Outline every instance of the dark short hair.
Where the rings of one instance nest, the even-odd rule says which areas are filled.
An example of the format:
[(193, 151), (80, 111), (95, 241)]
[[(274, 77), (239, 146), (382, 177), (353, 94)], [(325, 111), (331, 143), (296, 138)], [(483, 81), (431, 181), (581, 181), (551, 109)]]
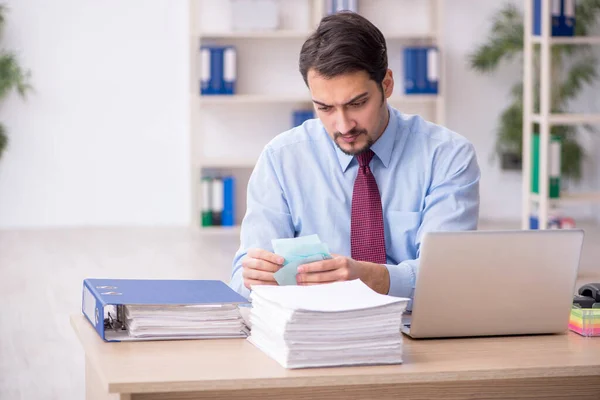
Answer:
[(327, 78), (332, 78), (343, 74), (366, 70), (372, 80), (381, 85), (388, 68), (387, 48), (384, 35), (375, 25), (358, 13), (343, 11), (324, 17), (315, 31), (304, 43), (301, 50), (299, 60), (299, 69), (306, 84), (308, 85), (307, 76), (309, 70), (314, 69), (321, 75)]

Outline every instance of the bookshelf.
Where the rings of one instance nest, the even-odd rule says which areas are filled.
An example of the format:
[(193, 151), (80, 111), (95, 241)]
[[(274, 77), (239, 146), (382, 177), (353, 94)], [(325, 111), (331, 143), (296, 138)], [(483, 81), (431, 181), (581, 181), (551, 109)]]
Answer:
[[(541, 18), (541, 31), (539, 35), (533, 34), (533, 0), (524, 0), (524, 52), (523, 61), (524, 65), (523, 106), (523, 141), (522, 168), (523, 174), (522, 185), (522, 229), (529, 229), (533, 207), (537, 208), (538, 225), (539, 229), (548, 229), (549, 216), (552, 207), (592, 204), (600, 204), (600, 192), (565, 193), (562, 189), (558, 198), (550, 198), (550, 129), (554, 125), (600, 124), (600, 114), (551, 113), (552, 73), (551, 49), (553, 45), (600, 45), (600, 36), (551, 36), (550, 20), (551, 12), (551, 0), (541, 0), (541, 15), (546, 17)], [(538, 193), (533, 193), (531, 189), (532, 179), (531, 173), (533, 165), (532, 158), (533, 123), (537, 123), (539, 127), (540, 142), (539, 147), (539, 164)], [(534, 112), (534, 73), (538, 73), (540, 81), (540, 108), (538, 113)], [(540, 46), (540, 71), (533, 71), (534, 46)]]
[[(229, 22), (233, 3), (229, 0), (190, 0), (189, 42), (190, 60), (190, 129), (191, 207), (190, 224), (206, 234), (239, 234), (239, 227), (201, 227), (200, 220), (202, 197), (200, 191), (201, 176), (232, 174), (236, 179), (236, 224), (240, 224), (245, 212), (246, 185), (256, 161), (265, 144), (278, 134), (292, 128), (292, 111), (313, 109), (309, 93), (298, 70), (298, 57), (301, 46), (326, 13), (326, 0), (278, 0), (280, 22), (278, 30), (238, 31), (232, 29)], [(388, 46), (389, 65), (395, 77), (395, 92), (388, 101), (394, 107), (408, 113), (417, 113), (432, 121), (443, 124), (445, 119), (445, 94), (444, 51), (440, 33), (443, 29), (443, 0), (358, 0), (358, 12), (373, 22), (384, 33)], [(237, 86), (235, 95), (199, 95), (200, 64), (199, 49), (202, 44), (235, 45), (237, 53)], [(439, 95), (404, 95), (402, 48), (408, 45), (436, 45), (439, 50)]]

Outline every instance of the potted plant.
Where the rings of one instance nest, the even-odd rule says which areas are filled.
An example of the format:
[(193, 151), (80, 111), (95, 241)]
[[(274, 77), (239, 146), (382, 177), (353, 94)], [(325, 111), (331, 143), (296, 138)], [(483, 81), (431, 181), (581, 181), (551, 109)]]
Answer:
[[(0, 100), (4, 99), (14, 88), (24, 98), (27, 91), (31, 88), (29, 84), (30, 73), (21, 68), (15, 54), (9, 51), (1, 50), (0, 53)], [(5, 127), (0, 123), (0, 158), (8, 143)], [(0, 4), (0, 30), (2, 30), (5, 22), (5, 16), (7, 9), (5, 5)]]
[[(551, 113), (568, 112), (568, 103), (577, 97), (585, 85), (591, 84), (598, 78), (597, 63), (591, 45), (552, 45), (551, 50), (552, 67)], [(470, 68), (482, 73), (493, 73), (503, 62), (518, 58), (523, 66), (522, 58), (524, 43), (524, 18), (522, 12), (513, 4), (507, 3), (502, 6), (493, 18), (490, 33), (486, 41), (478, 46), (469, 56)], [(520, 80), (511, 88), (511, 102), (502, 112), (499, 117), (495, 149), (495, 154), (501, 157), (508, 155), (521, 159), (522, 149), (523, 85), (521, 73)], [(577, 127), (572, 125), (564, 126), (551, 126), (551, 134), (559, 137), (561, 141), (561, 172), (564, 177), (578, 180), (581, 176), (584, 151), (576, 139)], [(586, 36), (591, 29), (600, 13), (600, 0), (582, 0), (577, 2), (575, 12), (575, 36)], [(539, 74), (535, 73), (540, 67), (539, 45), (535, 45), (533, 54), (534, 64), (534, 112), (539, 112)], [(585, 129), (595, 131), (595, 127), (584, 125)], [(539, 132), (538, 125), (534, 123), (533, 132)]]

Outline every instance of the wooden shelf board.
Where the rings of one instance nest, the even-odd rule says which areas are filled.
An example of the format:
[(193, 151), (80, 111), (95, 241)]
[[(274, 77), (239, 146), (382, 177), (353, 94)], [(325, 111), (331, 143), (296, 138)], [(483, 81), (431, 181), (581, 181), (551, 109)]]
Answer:
[[(600, 192), (584, 192), (580, 193), (564, 193), (560, 195), (560, 198), (552, 198), (548, 200), (552, 204), (560, 204), (565, 205), (572, 204), (595, 203), (600, 203)], [(533, 193), (531, 195), (531, 199), (536, 202), (540, 202), (540, 195)]]
[[(583, 45), (600, 45), (600, 36), (573, 36), (569, 37), (565, 36), (566, 37), (550, 37), (548, 42), (552, 45), (564, 44)], [(532, 36), (532, 43), (537, 44), (542, 43), (543, 39), (541, 36)]]
[[(583, 124), (590, 123), (588, 124), (600, 123), (600, 113), (596, 114), (573, 114), (565, 113), (563, 114), (550, 114), (548, 117), (548, 122), (553, 125), (568, 124), (568, 125), (575, 124)], [(543, 118), (538, 114), (532, 114), (532, 122), (541, 123)]]

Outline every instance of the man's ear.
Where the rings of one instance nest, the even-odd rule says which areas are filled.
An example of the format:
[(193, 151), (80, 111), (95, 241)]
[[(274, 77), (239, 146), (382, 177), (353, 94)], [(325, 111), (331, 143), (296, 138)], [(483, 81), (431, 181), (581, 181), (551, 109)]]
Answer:
[(394, 86), (394, 83), (393, 74), (391, 70), (392, 69), (388, 69), (384, 78), (382, 82), (383, 93), (385, 98), (389, 98), (392, 94)]

